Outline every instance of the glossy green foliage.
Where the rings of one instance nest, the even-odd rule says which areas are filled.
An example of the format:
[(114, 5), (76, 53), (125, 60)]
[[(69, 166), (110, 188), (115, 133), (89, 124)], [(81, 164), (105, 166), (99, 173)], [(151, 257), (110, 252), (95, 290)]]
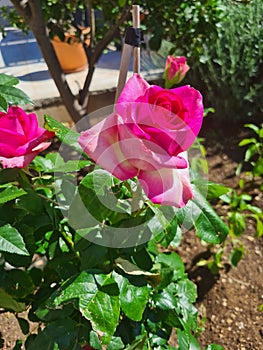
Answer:
[(31, 99), (21, 90), (15, 86), (19, 83), (18, 79), (12, 76), (4, 74), (0, 74), (0, 112), (7, 112), (9, 105), (21, 105), (25, 104), (32, 103)]
[[(137, 211), (132, 211), (133, 192), (138, 190), (135, 179), (122, 182), (105, 171), (94, 166), (91, 160), (82, 159), (82, 151), (75, 145), (79, 133), (74, 133), (46, 115), (46, 127), (54, 131), (59, 138), (78, 152), (80, 159), (65, 161), (59, 153), (53, 152), (37, 156), (26, 171), (6, 169), (0, 171), (0, 250), (1, 254), (0, 269), (0, 307), (16, 314), (18, 322), (26, 339), (25, 348), (30, 350), (37, 349), (81, 349), (87, 342), (95, 349), (119, 350), (124, 349), (173, 349), (168, 343), (173, 328), (177, 328), (178, 349), (183, 349), (186, 343), (191, 348), (201, 349), (196, 338), (200, 330), (197, 310), (194, 305), (197, 297), (196, 285), (189, 280), (180, 256), (171, 250), (163, 252), (161, 248), (178, 247), (182, 234), (182, 224), (187, 220), (196, 227), (197, 234), (203, 240), (216, 243), (224, 240), (227, 233), (226, 227), (196, 188), (196, 198), (189, 207), (179, 210), (154, 205), (140, 192), (142, 203)], [(42, 323), (36, 334), (31, 334), (28, 321), (18, 313), (30, 307), (28, 320)], [(115, 234), (119, 228), (126, 237), (118, 241), (120, 247), (110, 244), (115, 238), (121, 239)], [(213, 198), (222, 193), (223, 189), (209, 183)], [(196, 224), (188, 213), (198, 211)], [(77, 182), (76, 176), (86, 168), (86, 174)], [(213, 345), (207, 349), (222, 349)], [(237, 254), (232, 259), (234, 263), (238, 259)], [(19, 340), (15, 348), (22, 347)], [(94, 220), (86, 220), (89, 214)], [(133, 231), (134, 227), (139, 227), (138, 231)], [(81, 201), (82, 207), (77, 207)]]

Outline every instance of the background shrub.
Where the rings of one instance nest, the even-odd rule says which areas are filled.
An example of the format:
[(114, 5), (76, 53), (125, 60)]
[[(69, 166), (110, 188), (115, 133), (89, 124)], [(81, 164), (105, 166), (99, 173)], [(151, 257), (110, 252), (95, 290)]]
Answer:
[(228, 17), (217, 27), (218, 33), (216, 39), (208, 46), (205, 42), (197, 70), (202, 77), (207, 93), (207, 98), (214, 107), (222, 119), (242, 119), (246, 116), (257, 116), (263, 112), (262, 96), (263, 92), (263, 44), (262, 40), (263, 34), (263, 2), (260, 0), (254, 0), (247, 4), (229, 4), (227, 7)]
[[(169, 16), (169, 23), (162, 23), (158, 25), (166, 24), (166, 29), (162, 29), (163, 38), (167, 39), (173, 44), (167, 48), (177, 55), (186, 55), (192, 72), (188, 76), (189, 82), (200, 89), (204, 95), (206, 104), (214, 107), (216, 111), (216, 117), (221, 120), (234, 120), (243, 119), (250, 115), (259, 118), (263, 111), (262, 97), (263, 91), (263, 0), (237, 1), (215, 0), (217, 1), (190, 1), (175, 5)], [(156, 32), (152, 38), (153, 47), (156, 47)], [(162, 12), (168, 7), (163, 6)], [(157, 25), (155, 31), (159, 32)], [(188, 82), (186, 77), (184, 84)]]

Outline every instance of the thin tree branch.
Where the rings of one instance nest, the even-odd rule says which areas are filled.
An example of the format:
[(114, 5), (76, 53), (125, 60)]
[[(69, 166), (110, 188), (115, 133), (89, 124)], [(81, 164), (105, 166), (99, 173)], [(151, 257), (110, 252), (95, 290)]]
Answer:
[[(120, 18), (118, 20), (105, 35), (95, 47), (93, 51), (92, 48), (85, 48), (85, 45), (84, 47), (87, 55), (90, 60), (89, 63), (89, 71), (84, 84), (83, 88), (80, 92), (79, 97), (79, 103), (82, 105), (86, 105), (88, 98), (89, 87), (91, 82), (92, 76), (94, 72), (95, 68), (95, 65), (98, 60), (103, 52), (103, 51), (112, 40), (114, 37), (118, 29), (125, 20), (129, 17), (132, 6), (132, 5), (126, 7), (122, 10)], [(90, 53), (90, 49), (92, 50), (91, 55)]]

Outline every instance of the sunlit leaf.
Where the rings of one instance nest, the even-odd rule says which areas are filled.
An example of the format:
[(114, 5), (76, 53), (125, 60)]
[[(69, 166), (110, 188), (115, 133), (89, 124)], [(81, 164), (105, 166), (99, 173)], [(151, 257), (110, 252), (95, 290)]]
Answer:
[(83, 151), (81, 147), (78, 143), (78, 139), (80, 135), (80, 134), (68, 128), (53, 118), (47, 115), (44, 116), (45, 123), (45, 127), (47, 130), (55, 132), (57, 138), (65, 144), (70, 146), (79, 153), (88, 158), (88, 157)]
[(25, 246), (25, 244), (23, 238), (17, 230), (9, 224), (6, 225), (1, 227), (0, 228), (0, 251), (22, 255), (29, 255), (29, 254)]
[(18, 105), (23, 104), (32, 103), (32, 100), (21, 90), (15, 87), (11, 86), (4, 85), (0, 85), (0, 96), (1, 96), (11, 105)]
[(10, 86), (17, 85), (19, 83), (19, 79), (11, 75), (9, 75), (1, 73), (0, 76), (0, 85), (5, 85)]
[(5, 187), (1, 192), (1, 186), (0, 189), (0, 204), (2, 204), (19, 197), (27, 193), (21, 188), (19, 188), (16, 186), (9, 185), (11, 186)]

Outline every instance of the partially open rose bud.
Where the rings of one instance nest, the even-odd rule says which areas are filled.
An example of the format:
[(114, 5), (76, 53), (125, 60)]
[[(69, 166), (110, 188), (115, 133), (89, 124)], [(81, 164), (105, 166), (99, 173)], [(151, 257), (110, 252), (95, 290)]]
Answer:
[(187, 64), (186, 62), (186, 58), (183, 56), (170, 56), (172, 55), (168, 56), (166, 60), (166, 64), (164, 74), (165, 84), (165, 88), (170, 88), (176, 84), (180, 83), (183, 79), (190, 68)]

